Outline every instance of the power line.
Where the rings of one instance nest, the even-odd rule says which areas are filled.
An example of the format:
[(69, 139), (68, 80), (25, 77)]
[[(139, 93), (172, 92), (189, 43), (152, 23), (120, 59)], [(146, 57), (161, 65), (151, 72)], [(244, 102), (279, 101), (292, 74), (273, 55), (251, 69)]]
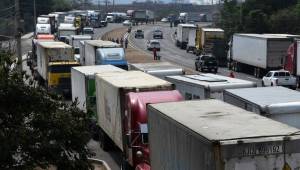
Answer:
[(11, 6), (6, 8), (0, 9), (0, 13), (2, 11), (5, 11), (11, 9), (15, 7), (15, 5)]

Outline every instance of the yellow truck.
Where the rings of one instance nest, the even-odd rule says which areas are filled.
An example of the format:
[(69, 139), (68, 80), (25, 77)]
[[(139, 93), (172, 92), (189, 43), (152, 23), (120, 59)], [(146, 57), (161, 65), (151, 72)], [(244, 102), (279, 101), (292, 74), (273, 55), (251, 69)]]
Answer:
[(204, 28), (198, 27), (196, 31), (195, 45), (195, 49), (194, 53), (197, 55), (204, 54), (211, 54), (216, 57), (216, 58), (219, 63), (219, 65), (224, 65), (226, 61), (225, 45), (224, 34), (224, 30), (223, 30), (219, 28)]
[(71, 67), (75, 66), (79, 66), (79, 63), (74, 60), (73, 48), (69, 45), (62, 42), (54, 41), (39, 41), (36, 46), (37, 60), (35, 72), (34, 76), (38, 81), (40, 85), (44, 85), (48, 90), (53, 90), (57, 92), (61, 93), (65, 95), (71, 93)]

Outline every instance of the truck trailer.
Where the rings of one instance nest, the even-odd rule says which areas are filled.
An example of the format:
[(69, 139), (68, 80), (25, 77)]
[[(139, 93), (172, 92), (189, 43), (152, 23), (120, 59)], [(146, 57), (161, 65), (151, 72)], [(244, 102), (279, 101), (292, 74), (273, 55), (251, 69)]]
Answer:
[(185, 73), (184, 69), (182, 67), (175, 65), (172, 64), (168, 62), (157, 62), (153, 63), (133, 63), (129, 65), (129, 70), (139, 70), (162, 79), (165, 79), (166, 76), (179, 75), (184, 75)]
[(111, 144), (113, 144), (122, 151), (123, 156), (122, 169), (127, 170), (131, 168), (138, 170), (150, 170), (149, 163), (149, 150), (148, 143), (147, 120), (147, 116), (146, 105), (150, 103), (158, 103), (163, 102), (178, 101), (182, 100), (182, 97), (178, 91), (174, 91), (171, 83), (139, 71), (127, 71), (129, 72), (112, 73), (96, 74), (96, 90), (98, 123), (100, 135), (100, 146), (105, 150), (109, 150)]
[(91, 40), (92, 38), (92, 36), (88, 35), (70, 35), (68, 38), (68, 44), (72, 46), (74, 50), (74, 56), (76, 60), (80, 60), (80, 41)]
[(297, 77), (298, 81), (298, 85), (299, 84), (300, 76), (300, 52), (297, 51), (300, 51), (300, 41), (299, 39), (295, 39), (293, 43), (291, 44), (287, 50), (287, 52), (284, 64), (284, 69), (290, 71), (290, 73)]
[(59, 27), (58, 28), (58, 39), (63, 42), (66, 42), (67, 38), (72, 35), (77, 35), (78, 31), (77, 33), (77, 29), (73, 24), (65, 23), (61, 23)]
[(248, 81), (219, 75), (211, 74), (207, 73), (209, 74), (189, 75), (188, 75), (166, 76), (166, 80), (174, 84), (175, 85), (177, 90), (179, 90), (186, 100), (203, 99), (208, 99), (213, 98), (223, 100), (223, 92), (225, 89), (248, 88), (255, 87), (258, 85), (254, 82)]
[(148, 105), (148, 123), (150, 154), (151, 169), (158, 170), (276, 170), (285, 170), (296, 169), (300, 167), (300, 146), (300, 142), (299, 129), (284, 124), (244, 110), (218, 100), (202, 100), (198, 101), (188, 101), (152, 104)]
[(280, 36), (269, 34), (234, 34), (233, 37), (229, 54), (232, 54), (228, 57), (230, 62), (230, 66), (233, 70), (237, 71), (246, 72), (252, 74), (257, 77), (261, 77), (271, 70), (275, 70), (283, 68), (285, 56), (286, 56), (286, 52), (289, 46), (293, 42), (293, 38), (289, 37)]
[(255, 88), (233, 89), (229, 89), (224, 91), (224, 101), (231, 104), (252, 112), (265, 116), (272, 119), (295, 127), (300, 129), (300, 92), (296, 91), (287, 88), (276, 86), (278, 87), (265, 87)]
[(226, 50), (225, 52), (226, 46), (224, 36), (224, 30), (219, 28), (208, 28), (202, 27), (204, 28), (197, 28), (196, 32), (195, 45), (194, 52), (196, 55), (205, 54), (210, 54), (214, 56), (217, 60), (219, 65), (222, 66), (226, 66), (227, 62), (226, 59), (227, 61)]
[(127, 70), (128, 68), (127, 62), (125, 58), (125, 53), (123, 48), (121, 48), (120, 44), (115, 43), (110, 41), (96, 40), (86, 40), (84, 44), (84, 56), (82, 56), (82, 63), (84, 63), (84, 65), (101, 65), (110, 64), (121, 68)]
[(71, 67), (80, 65), (74, 61), (73, 54), (73, 50), (71, 46), (66, 44), (62, 42), (52, 41), (38, 41), (36, 45), (37, 63), (37, 68), (34, 74), (35, 78), (38, 80), (39, 84), (44, 85), (47, 89), (56, 91), (60, 92), (64, 94), (71, 94)]
[(77, 107), (85, 112), (88, 112), (88, 108), (92, 114), (92, 118), (96, 120), (96, 101), (95, 78), (95, 74), (99, 74), (109, 72), (124, 72), (125, 70), (119, 68), (111, 65), (99, 65), (95, 66), (84, 66), (72, 67), (71, 72), (72, 95), (72, 100), (75, 101), (76, 97), (78, 101), (78, 105)]
[(186, 49), (187, 47), (189, 37), (189, 33), (191, 30), (195, 30), (197, 27), (193, 24), (178, 24), (176, 34), (176, 46), (181, 48), (182, 49)]

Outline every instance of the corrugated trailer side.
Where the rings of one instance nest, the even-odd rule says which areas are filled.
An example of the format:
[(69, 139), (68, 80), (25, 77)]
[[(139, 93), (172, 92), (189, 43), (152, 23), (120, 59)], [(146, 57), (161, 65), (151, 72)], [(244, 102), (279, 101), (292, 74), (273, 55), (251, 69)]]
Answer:
[(233, 36), (232, 55), (232, 59), (239, 62), (250, 65), (255, 66), (266, 69), (267, 67), (267, 40), (265, 39), (254, 37), (236, 34)]
[(154, 91), (169, 90), (173, 90), (174, 88), (172, 84), (166, 81), (147, 74), (139, 71), (127, 71), (129, 72), (116, 73), (112, 73), (96, 74), (96, 90), (98, 123), (99, 125), (110, 139), (123, 151), (125, 146), (125, 134), (123, 134), (124, 129), (127, 125), (122, 124), (125, 118), (126, 111), (125, 108), (125, 98), (127, 93), (132, 92)]
[(85, 77), (83, 73), (81, 73), (77, 70), (73, 68), (71, 68), (71, 75), (72, 97), (72, 101), (75, 101), (76, 97), (78, 100), (78, 105), (77, 107), (85, 112), (87, 111), (86, 106), (86, 97), (85, 93), (86, 89)]
[(202, 100), (200, 101), (189, 101), (153, 104), (148, 105), (148, 124), (149, 136), (151, 169), (178, 170), (241, 170), (265, 170), (284, 169), (285, 164), (295, 170), (300, 167), (300, 146), (300, 142), (299, 129), (291, 127), (276, 121), (252, 113), (218, 100)]
[(85, 56), (84, 54), (85, 59), (84, 57), (85, 61), (84, 62), (86, 66), (93, 65), (95, 65), (96, 48), (96, 47), (91, 44), (90, 44), (86, 41), (85, 41), (84, 45), (85, 51), (84, 49)]

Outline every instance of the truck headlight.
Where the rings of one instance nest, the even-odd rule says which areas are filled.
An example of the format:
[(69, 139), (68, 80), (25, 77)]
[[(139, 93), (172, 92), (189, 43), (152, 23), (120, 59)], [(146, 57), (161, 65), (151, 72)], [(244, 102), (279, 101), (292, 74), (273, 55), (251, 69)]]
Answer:
[(141, 151), (137, 151), (136, 154), (137, 157), (140, 158), (144, 155), (143, 154)]

